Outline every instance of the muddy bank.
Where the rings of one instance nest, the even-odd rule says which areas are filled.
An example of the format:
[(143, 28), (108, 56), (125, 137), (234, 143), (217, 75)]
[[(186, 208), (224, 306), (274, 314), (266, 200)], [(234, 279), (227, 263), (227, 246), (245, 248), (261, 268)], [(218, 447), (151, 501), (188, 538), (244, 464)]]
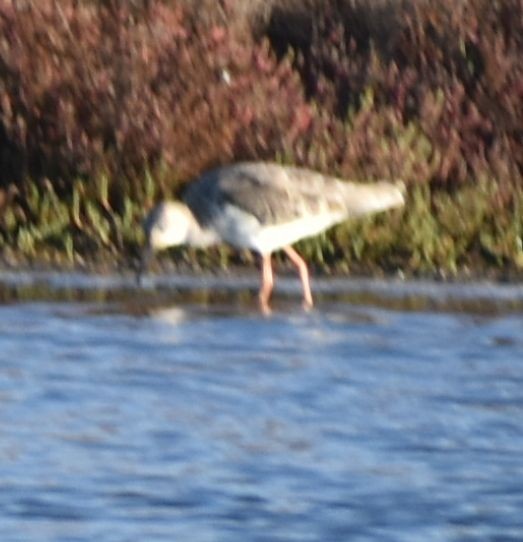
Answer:
[[(232, 305), (257, 310), (257, 290), (259, 286), (259, 274), (251, 270), (241, 269), (234, 271), (201, 272), (162, 271), (148, 274), (139, 285), (132, 270), (117, 271), (106, 269), (86, 272), (80, 269), (65, 271), (34, 269), (0, 269), (0, 298), (1, 302), (33, 301), (37, 300), (111, 302), (125, 305), (129, 311), (140, 313), (151, 307), (190, 304), (211, 306)], [(484, 279), (447, 281), (434, 279), (406, 278), (400, 275), (388, 277), (330, 277), (315, 273), (312, 278), (312, 287), (318, 310), (324, 305), (334, 303), (378, 306), (398, 310), (429, 310), (472, 313), (487, 315), (502, 312), (523, 312), (523, 284), (519, 282), (504, 282)], [(276, 275), (274, 308), (294, 306), (294, 310), (300, 311), (301, 286), (295, 274), (283, 272)]]

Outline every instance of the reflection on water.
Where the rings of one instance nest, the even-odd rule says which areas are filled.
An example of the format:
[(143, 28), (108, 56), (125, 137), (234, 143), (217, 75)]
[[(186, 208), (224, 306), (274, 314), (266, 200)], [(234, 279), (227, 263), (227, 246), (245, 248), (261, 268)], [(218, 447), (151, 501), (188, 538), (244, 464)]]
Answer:
[(274, 313), (269, 319), (258, 314), (250, 289), (189, 294), (181, 289), (142, 292), (113, 286), (54, 290), (54, 301), (35, 283), (4, 286), (0, 308), (0, 538), (1, 542), (168, 540), (215, 541), (464, 540), (523, 540), (523, 504), (523, 313), (511, 305), (509, 313), (501, 310), (500, 300), (491, 296), (488, 314), (428, 310), (432, 301), (421, 310), (410, 304), (408, 311), (345, 302), (333, 292), (320, 295), (316, 311), (301, 313), (297, 296), (278, 296)]

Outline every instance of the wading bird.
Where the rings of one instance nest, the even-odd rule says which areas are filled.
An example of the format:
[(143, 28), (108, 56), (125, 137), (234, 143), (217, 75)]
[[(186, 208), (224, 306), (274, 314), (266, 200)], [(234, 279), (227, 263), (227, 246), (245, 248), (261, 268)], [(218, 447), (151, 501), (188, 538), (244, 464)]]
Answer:
[(144, 222), (146, 242), (138, 274), (140, 278), (154, 252), (171, 246), (185, 244), (201, 247), (224, 242), (241, 249), (248, 248), (261, 255), (261, 284), (258, 297), (263, 312), (269, 312), (269, 300), (273, 287), (271, 253), (281, 248), (298, 270), (302, 285), (304, 307), (312, 307), (313, 303), (306, 263), (291, 245), (299, 240), (315, 235), (335, 224), (348, 219), (404, 205), (403, 184), (382, 181), (374, 183), (358, 183), (345, 181), (306, 169), (261, 162), (251, 162), (226, 166), (205, 173), (189, 184), (182, 201), (165, 201), (160, 203), (149, 213)]

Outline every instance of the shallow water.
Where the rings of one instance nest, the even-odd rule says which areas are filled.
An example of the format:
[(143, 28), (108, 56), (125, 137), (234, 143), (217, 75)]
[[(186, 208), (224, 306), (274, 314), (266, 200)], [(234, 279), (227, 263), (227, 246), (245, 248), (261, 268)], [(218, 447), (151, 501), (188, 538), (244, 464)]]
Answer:
[(0, 445), (0, 541), (282, 541), (330, 541), (351, 540), (422, 541), (523, 540), (523, 317), (521, 289), (517, 286), (412, 284), (327, 281), (319, 285), (318, 307), (308, 314), (300, 311), (296, 281), (284, 282), (271, 317), (260, 316), (253, 301), (254, 279), (201, 282), (189, 278), (139, 291), (121, 279), (68, 275), (0, 275)]

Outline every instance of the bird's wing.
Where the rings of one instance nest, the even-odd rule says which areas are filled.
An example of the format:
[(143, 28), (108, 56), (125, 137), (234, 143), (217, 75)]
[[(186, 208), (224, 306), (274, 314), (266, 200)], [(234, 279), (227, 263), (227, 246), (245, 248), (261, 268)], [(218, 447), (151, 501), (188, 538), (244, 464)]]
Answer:
[(343, 198), (339, 188), (340, 181), (306, 169), (282, 166), (268, 163), (245, 163), (214, 170), (205, 174), (189, 186), (183, 198), (202, 225), (209, 225), (230, 204), (255, 217), (261, 224), (270, 225), (286, 223), (298, 218), (326, 213), (343, 213), (345, 208)]

